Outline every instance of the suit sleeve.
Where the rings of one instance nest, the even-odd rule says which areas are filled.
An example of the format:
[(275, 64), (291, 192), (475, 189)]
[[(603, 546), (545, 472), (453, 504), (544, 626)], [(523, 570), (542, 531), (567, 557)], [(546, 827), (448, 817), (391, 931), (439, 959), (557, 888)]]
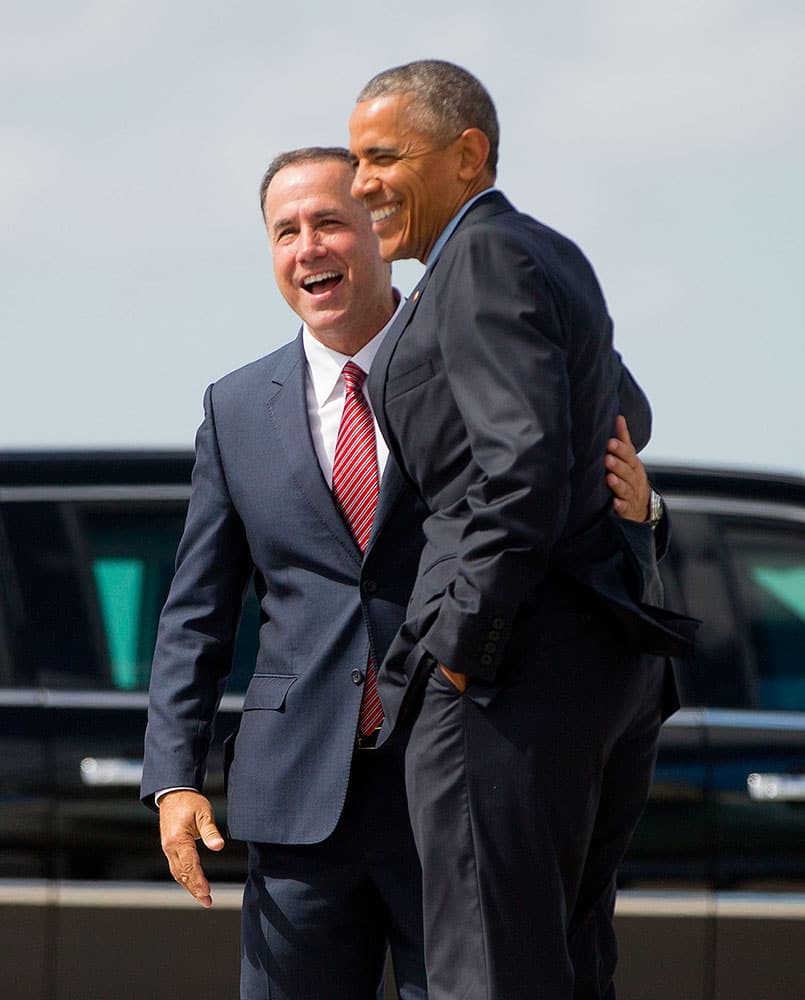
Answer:
[(449, 385), (467, 432), (476, 470), (465, 497), (470, 512), (458, 553), (456, 574), (443, 596), (436, 619), (422, 638), (429, 653), (449, 667), (486, 680), (494, 677), (516, 610), (545, 577), (550, 552), (565, 525), (570, 499), (571, 427), (568, 367), (561, 324), (543, 270), (516, 241), (496, 233), (494, 245), (475, 234), (454, 250), (441, 281), (438, 338)]
[(202, 790), (215, 715), (231, 668), (235, 637), (252, 565), (244, 528), (230, 497), (219, 452), (213, 405), (213, 386), (208, 387), (204, 401), (205, 416), (196, 436), (196, 454), (187, 519), (177, 554), (175, 575), (160, 620), (151, 677), (141, 796), (152, 808), (154, 793), (167, 787), (185, 786)]

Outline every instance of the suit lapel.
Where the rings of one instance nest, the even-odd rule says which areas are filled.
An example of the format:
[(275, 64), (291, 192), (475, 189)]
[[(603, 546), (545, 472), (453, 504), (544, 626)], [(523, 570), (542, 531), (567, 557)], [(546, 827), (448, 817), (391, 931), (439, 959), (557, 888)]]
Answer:
[(386, 419), (385, 410), (385, 395), (388, 367), (400, 338), (414, 315), (420, 298), (430, 278), (430, 269), (426, 271), (406, 301), (385, 337), (372, 364), (368, 379), (369, 392), (374, 412), (382, 433), (387, 442), (393, 441)]
[(277, 435), (287, 457), (289, 470), (298, 487), (310, 505), (340, 543), (357, 562), (361, 562), (362, 554), (333, 501), (332, 494), (322, 474), (311, 436), (307, 410), (305, 357), (300, 333), (273, 374), (267, 405)]
[(432, 266), (428, 267), (419, 282), (411, 293), (387, 334), (375, 358), (369, 377), (369, 390), (377, 420), (386, 441), (392, 441), (385, 415), (385, 395), (389, 362), (393, 356), (400, 338), (413, 318), (422, 295), (435, 269), (447, 250), (454, 235), (465, 227), (503, 212), (513, 210), (511, 203), (498, 191), (493, 191), (472, 205), (459, 222), (455, 231), (445, 245), (439, 258)]

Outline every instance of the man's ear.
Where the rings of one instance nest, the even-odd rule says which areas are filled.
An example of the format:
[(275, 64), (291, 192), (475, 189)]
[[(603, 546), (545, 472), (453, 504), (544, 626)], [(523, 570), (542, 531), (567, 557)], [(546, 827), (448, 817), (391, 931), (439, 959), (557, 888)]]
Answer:
[(468, 128), (459, 136), (461, 157), (460, 163), (459, 176), (463, 181), (470, 181), (475, 179), (485, 170), (490, 148), (490, 141), (484, 132), (477, 128)]

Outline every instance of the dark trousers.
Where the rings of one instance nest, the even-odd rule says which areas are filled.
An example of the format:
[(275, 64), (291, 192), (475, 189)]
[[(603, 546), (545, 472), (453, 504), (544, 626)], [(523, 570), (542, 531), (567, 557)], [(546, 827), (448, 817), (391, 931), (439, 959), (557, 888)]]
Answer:
[(464, 696), (434, 667), (425, 685), (420, 709), (410, 727), (406, 752), (406, 780), (414, 835), (423, 868), (425, 943), (429, 1000), (610, 1000), (618, 950), (612, 925), (616, 870), (644, 806), (654, 768), (662, 710), (665, 661), (624, 652), (617, 634), (594, 613), (562, 614), (542, 628), (530, 649), (511, 641), (514, 659), (490, 703), (473, 700), (473, 682)]
[(401, 1000), (426, 1000), (421, 911), (421, 873), (411, 833), (405, 801), (402, 762), (390, 747), (355, 752), (344, 810), (334, 833), (321, 844), (296, 846), (249, 844), (249, 876), (244, 892), (242, 926), (241, 1000), (376, 1000), (381, 989), (386, 953), (390, 949)]

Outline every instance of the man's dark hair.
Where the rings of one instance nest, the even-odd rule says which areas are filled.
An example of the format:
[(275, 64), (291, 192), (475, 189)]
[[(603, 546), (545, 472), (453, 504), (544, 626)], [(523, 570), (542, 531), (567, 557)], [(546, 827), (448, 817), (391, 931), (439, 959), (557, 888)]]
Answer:
[(441, 60), (420, 60), (383, 71), (371, 79), (358, 95), (358, 102), (392, 94), (412, 93), (415, 101), (409, 111), (416, 125), (442, 143), (450, 142), (468, 128), (477, 128), (487, 136), (490, 146), (486, 165), (492, 176), (496, 176), (499, 139), (499, 126), (495, 106), (488, 92), (472, 74), (457, 65)]
[(312, 146), (281, 153), (272, 160), (262, 179), (259, 190), (259, 196), (261, 213), (265, 216), (265, 198), (267, 190), (271, 182), (278, 172), (287, 167), (303, 163), (320, 162), (332, 160), (345, 162), (352, 170), (354, 166), (353, 158), (348, 149), (341, 147), (326, 147)]

